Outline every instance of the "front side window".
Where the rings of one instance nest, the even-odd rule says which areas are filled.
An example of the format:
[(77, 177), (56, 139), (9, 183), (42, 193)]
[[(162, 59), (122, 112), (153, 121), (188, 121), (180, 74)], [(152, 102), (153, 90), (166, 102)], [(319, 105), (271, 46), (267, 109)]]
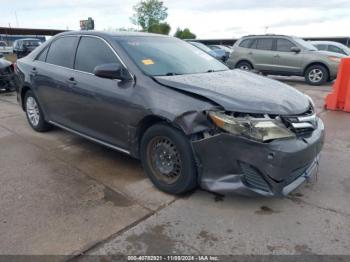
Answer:
[(257, 49), (262, 50), (272, 50), (273, 43), (273, 39), (270, 39), (266, 38), (264, 39), (258, 39), (257, 45)]
[(59, 38), (53, 42), (51, 44), (47, 55), (46, 62), (52, 64), (64, 67), (71, 68), (73, 67), (74, 54), (74, 50), (76, 43), (77, 37), (71, 36), (65, 36), (67, 37), (63, 37)]
[(75, 66), (74, 68), (77, 70), (86, 72), (93, 73), (95, 67), (99, 65), (112, 63), (116, 63), (120, 64), (114, 53), (108, 45), (100, 39), (95, 37), (82, 37), (79, 43), (76, 55)]
[(115, 37), (115, 41), (122, 46), (122, 47), (132, 59), (137, 66), (147, 75), (154, 76), (189, 74), (203, 73), (228, 70), (226, 66), (205, 52), (194, 46), (184, 41), (175, 38), (167, 37), (132, 36), (128, 37)]
[(295, 44), (288, 40), (284, 39), (277, 39), (276, 48), (277, 51), (282, 52), (291, 52), (291, 48), (296, 46), (295, 45)]

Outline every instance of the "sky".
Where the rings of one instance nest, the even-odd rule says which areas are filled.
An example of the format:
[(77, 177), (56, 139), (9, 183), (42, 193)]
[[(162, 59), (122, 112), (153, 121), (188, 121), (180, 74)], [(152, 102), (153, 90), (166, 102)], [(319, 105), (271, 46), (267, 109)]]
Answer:
[[(178, 27), (183, 28), (187, 27), (201, 39), (214, 38), (236, 38), (250, 34), (283, 34), (303, 37), (310, 36), (350, 36), (350, 0), (224, 0), (163, 0), (164, 4), (168, 9), (168, 17), (166, 21), (172, 26), (172, 35)], [(140, 0), (111, 0), (107, 1), (101, 0), (33, 0), (29, 1), (17, 0), (0, 0), (0, 26), (22, 27), (29, 28), (43, 28), (79, 30), (79, 20), (91, 17), (95, 20), (95, 30), (114, 30), (118, 28), (138, 28), (129, 21), (133, 13), (133, 6)]]

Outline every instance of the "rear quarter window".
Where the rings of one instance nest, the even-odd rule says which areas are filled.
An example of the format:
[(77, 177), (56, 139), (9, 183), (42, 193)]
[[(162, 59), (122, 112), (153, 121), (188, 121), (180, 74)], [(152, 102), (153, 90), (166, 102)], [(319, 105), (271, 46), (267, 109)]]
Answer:
[(239, 45), (239, 47), (248, 48), (250, 48), (254, 40), (255, 39), (246, 39), (242, 41)]

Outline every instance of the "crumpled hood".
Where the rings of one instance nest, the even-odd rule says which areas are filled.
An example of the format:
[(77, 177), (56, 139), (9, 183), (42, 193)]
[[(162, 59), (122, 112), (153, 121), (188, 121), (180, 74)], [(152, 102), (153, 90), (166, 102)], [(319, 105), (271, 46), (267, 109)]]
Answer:
[(229, 70), (227, 71), (208, 73), (185, 75), (165, 76), (155, 77), (156, 81), (163, 85), (173, 88), (202, 96), (222, 106), (225, 110), (230, 111), (252, 113), (261, 113), (287, 115), (300, 114), (308, 110), (310, 103), (306, 96), (292, 87), (281, 82), (240, 70)]

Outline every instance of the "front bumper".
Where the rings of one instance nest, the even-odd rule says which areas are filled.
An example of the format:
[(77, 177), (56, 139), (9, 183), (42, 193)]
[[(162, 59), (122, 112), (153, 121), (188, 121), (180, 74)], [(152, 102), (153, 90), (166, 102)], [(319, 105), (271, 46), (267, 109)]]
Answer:
[(198, 161), (199, 169), (199, 183), (204, 189), (222, 194), (236, 193), (245, 195), (286, 196), (317, 172), (318, 168), (319, 154), (322, 148), (324, 140), (324, 126), (322, 120), (318, 118), (318, 128), (312, 132), (309, 136), (299, 137), (294, 139), (276, 140), (269, 143), (261, 143), (250, 140), (246, 138), (232, 135), (227, 133), (223, 133), (204, 139), (192, 142), (193, 147)]

